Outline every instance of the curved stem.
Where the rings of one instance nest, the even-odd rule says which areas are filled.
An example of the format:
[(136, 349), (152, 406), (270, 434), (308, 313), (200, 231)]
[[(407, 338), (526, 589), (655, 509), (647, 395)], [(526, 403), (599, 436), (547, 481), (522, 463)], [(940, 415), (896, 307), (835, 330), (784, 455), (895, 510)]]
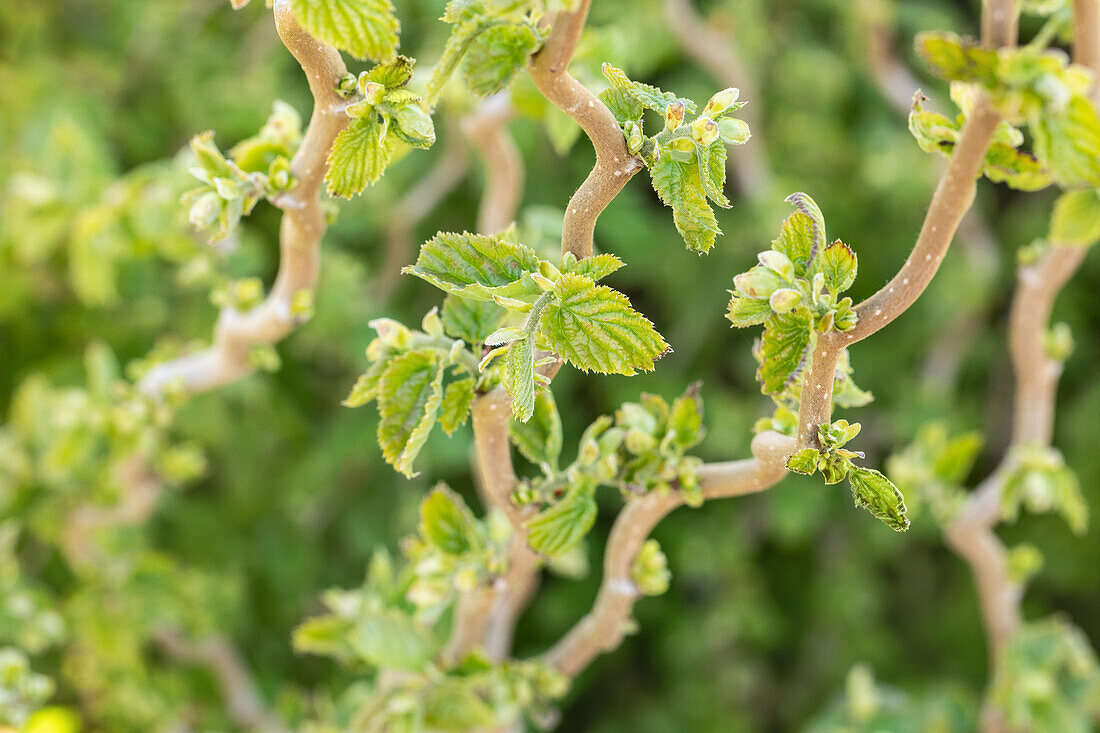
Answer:
[(531, 58), (529, 72), (536, 86), (545, 97), (579, 124), (592, 142), (596, 155), (596, 163), (589, 175), (571, 198), (565, 213), (562, 237), (562, 253), (572, 252), (579, 260), (592, 255), (595, 223), (599, 215), (632, 177), (645, 166), (641, 160), (627, 151), (624, 135), (610, 110), (590, 91), (569, 74), (568, 66), (584, 26), (592, 0), (579, 0), (576, 10), (559, 12), (554, 18), (549, 38), (540, 51)]
[(478, 208), (477, 231), (483, 234), (496, 234), (508, 228), (515, 219), (523, 193), (524, 175), (523, 162), (519, 151), (506, 126), (515, 117), (508, 93), (500, 93), (485, 101), (475, 113), (461, 122), (462, 132), (477, 151), (482, 160), (486, 177), (486, 185)]
[(291, 170), (298, 182), (296, 187), (275, 202), (284, 211), (280, 231), (280, 264), (274, 285), (269, 295), (260, 305), (245, 313), (229, 308), (222, 309), (214, 329), (213, 344), (209, 349), (154, 366), (142, 379), (139, 386), (144, 393), (154, 395), (176, 385), (192, 393), (207, 391), (232, 381), (250, 372), (248, 357), (252, 345), (277, 343), (300, 323), (291, 313), (291, 302), (297, 293), (315, 289), (319, 272), (320, 243), (326, 228), (320, 197), (329, 152), (337, 135), (348, 123), (343, 101), (335, 92), (337, 82), (348, 71), (336, 49), (318, 41), (300, 26), (293, 14), (290, 0), (276, 0), (274, 7), (276, 28), (283, 43), (299, 62), (307, 78), (314, 101), (314, 110), (300, 147), (291, 164)]
[[(1053, 243), (1037, 263), (1020, 267), (1009, 320), (1009, 339), (1015, 386), (1012, 438), (1009, 447), (998, 466), (973, 493), (944, 534), (947, 542), (968, 564), (974, 577), (989, 649), (990, 669), (996, 669), (1005, 647), (1022, 623), (1021, 603), (1024, 587), (1009, 574), (1007, 549), (993, 530), (1000, 518), (1000, 504), (1006, 478), (1012, 470), (1012, 448), (1027, 444), (1049, 445), (1052, 438), (1057, 384), (1063, 365), (1047, 354), (1044, 341), (1055, 298), (1080, 266), (1088, 250)], [(1100, 0), (1074, 0), (1075, 60), (1100, 71)], [(988, 699), (983, 706), (981, 724), (985, 733), (1001, 733), (1008, 729), (997, 709)], [(1093, 100), (1097, 102), (1097, 87), (1092, 88)]]
[[(616, 518), (608, 540), (604, 561), (604, 575), (592, 610), (545, 654), (544, 661), (571, 677), (576, 676), (598, 656), (617, 647), (624, 637), (634, 604), (640, 594), (632, 578), (633, 563), (642, 546), (655, 526), (669, 513), (684, 503), (680, 492), (665, 492), (652, 492), (630, 500)], [(709, 499), (731, 497), (759, 492), (772, 487), (786, 475), (785, 460), (794, 447), (794, 440), (776, 433), (766, 432), (757, 435), (752, 444), (753, 459), (705, 465), (699, 473), (704, 496)]]
[(858, 319), (856, 326), (847, 332), (831, 332), (820, 336), (812, 365), (805, 378), (799, 428), (800, 446), (815, 446), (817, 427), (830, 419), (832, 403), (833, 372), (841, 350), (877, 332), (906, 311), (924, 291), (937, 271), (963, 216), (973, 200), (987, 149), (1001, 118), (984, 104), (979, 104), (965, 124), (949, 164), (936, 189), (914, 248), (903, 266), (889, 283), (855, 308)]
[(267, 709), (259, 689), (240, 654), (228, 639), (219, 636), (209, 637), (199, 640), (189, 639), (174, 631), (163, 631), (156, 636), (157, 645), (170, 657), (178, 662), (202, 666), (208, 669), (217, 682), (230, 718), (243, 728), (264, 733), (288, 733), (288, 727)]

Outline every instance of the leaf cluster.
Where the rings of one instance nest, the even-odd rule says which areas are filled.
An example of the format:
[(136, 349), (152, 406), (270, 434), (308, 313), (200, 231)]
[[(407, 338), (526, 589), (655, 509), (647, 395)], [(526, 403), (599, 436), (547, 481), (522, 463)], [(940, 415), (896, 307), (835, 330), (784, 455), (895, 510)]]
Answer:
[(522, 422), (532, 418), (537, 390), (547, 380), (535, 370), (554, 361), (545, 351), (586, 372), (632, 375), (639, 370), (648, 370), (669, 348), (647, 319), (635, 311), (625, 295), (596, 282), (624, 264), (613, 255), (601, 255), (579, 261), (567, 253), (559, 266), (539, 258), (533, 250), (515, 241), (513, 231), (494, 236), (441, 233), (423, 245), (416, 263), (404, 270), (461, 299), (493, 304), (504, 308), (503, 326), (483, 338), (490, 349), (481, 360), (482, 369), (501, 356), (496, 372), (511, 398), (513, 412)]
[(338, 91), (349, 100), (344, 112), (352, 121), (337, 137), (330, 152), (325, 180), (330, 195), (351, 198), (377, 182), (397, 154), (406, 146), (423, 149), (430, 148), (436, 140), (433, 120), (422, 108), (420, 96), (408, 90), (407, 86), (412, 76), (415, 60), (398, 55), (391, 61), (379, 64), (357, 76), (348, 74), (339, 82)]
[[(956, 95), (964, 114), (971, 114), (974, 105), (980, 103), (973, 90), (981, 89), (999, 113), (1012, 125), (1027, 123), (1034, 141), (1034, 154), (1045, 173), (1063, 188), (1100, 187), (1100, 117), (1087, 95), (1093, 74), (1086, 68), (1070, 64), (1064, 52), (1034, 46), (995, 50), (982, 47), (975, 42), (950, 33), (924, 33), (917, 38), (917, 49), (933, 72), (947, 81), (970, 85), (969, 90), (959, 90)], [(1005, 128), (987, 160), (986, 171), (996, 180), (1003, 178), (1012, 185), (1021, 184), (1027, 189), (1041, 186), (1043, 173), (1011, 151), (1018, 145), (1019, 135)], [(917, 134), (923, 145), (949, 144), (951, 123), (933, 118), (917, 122)]]
[(905, 531), (910, 526), (903, 494), (886, 476), (877, 470), (856, 466), (852, 458), (865, 458), (863, 453), (844, 449), (844, 445), (858, 435), (861, 426), (857, 423), (851, 425), (845, 420), (838, 420), (831, 424), (819, 426), (818, 441), (820, 448), (802, 448), (788, 459), (786, 466), (789, 470), (806, 475), (820, 472), (825, 479), (826, 484), (835, 484), (848, 477), (855, 505), (865, 509), (895, 531)]
[[(541, 506), (540, 512), (527, 522), (528, 542), (532, 549), (549, 558), (558, 558), (574, 548), (590, 530), (596, 517), (595, 489), (601, 485), (617, 488), (626, 499), (653, 491), (680, 491), (688, 504), (698, 506), (703, 500), (697, 473), (702, 461), (686, 453), (703, 439), (702, 406), (697, 384), (670, 403), (655, 395), (643, 394), (640, 403), (624, 403), (613, 417), (604, 415), (591, 424), (582, 435), (575, 460), (563, 470), (556, 469), (561, 444), (560, 422), (551, 401), (540, 401), (540, 408), (528, 424), (513, 423), (512, 440), (525, 455), (542, 466), (545, 475), (539, 480), (522, 482), (512, 498), (520, 504)], [(648, 587), (657, 587), (661, 575), (656, 556), (648, 559), (643, 568)], [(531, 424), (548, 426), (532, 436)]]
[[(653, 187), (664, 204), (672, 208), (676, 227), (688, 248), (698, 253), (709, 252), (720, 232), (711, 203), (729, 209), (730, 202), (723, 192), (726, 173), (727, 145), (742, 145), (751, 137), (747, 124), (732, 115), (746, 104), (738, 101), (739, 90), (730, 87), (713, 95), (699, 115), (691, 122), (685, 122), (685, 113), (695, 114), (697, 107), (693, 101), (628, 78), (622, 70), (605, 63), (602, 71), (610, 86), (599, 96), (623, 128), (629, 153), (642, 157), (648, 167)], [(645, 133), (643, 115), (647, 110), (663, 115), (663, 129), (648, 137)]]
[(965, 501), (965, 483), (984, 444), (982, 436), (974, 431), (951, 436), (943, 423), (930, 423), (921, 428), (914, 442), (890, 456), (886, 464), (887, 470), (904, 494), (911, 509), (927, 508), (940, 526), (945, 527), (950, 524)]
[(1072, 469), (1067, 466), (1060, 451), (1052, 447), (1030, 444), (1012, 448), (1008, 457), (1009, 467), (1002, 492), (1001, 508), (1003, 518), (1009, 521), (1016, 521), (1022, 508), (1037, 513), (1058, 512), (1076, 534), (1084, 533), (1088, 524), (1088, 506), (1082, 494), (1079, 482)]
[(189, 220), (196, 229), (210, 232), (210, 244), (224, 240), (244, 216), (249, 214), (261, 198), (272, 199), (292, 188), (297, 183), (290, 170), (290, 162), (301, 141), (301, 118), (293, 108), (282, 102), (276, 102), (272, 114), (257, 135), (242, 141), (232, 148), (227, 159), (215, 145), (212, 132), (208, 131), (194, 137), (190, 144), (196, 163), (189, 172), (203, 184), (185, 193), (182, 200), (189, 209)]
[[(801, 378), (810, 367), (817, 334), (851, 330), (857, 321), (851, 298), (840, 296), (854, 283), (858, 269), (857, 255), (839, 239), (828, 245), (824, 218), (814, 200), (806, 194), (798, 193), (787, 198), (798, 209), (785, 220), (779, 236), (772, 243), (770, 250), (758, 254), (758, 265), (735, 277), (727, 317), (735, 327), (765, 326), (755, 353), (760, 364), (757, 374), (763, 390), (780, 404), (796, 411), (801, 395)], [(834, 396), (842, 406), (858, 406), (870, 402), (870, 395), (852, 384), (850, 367), (839, 370), (839, 387)]]
[(367, 347), (368, 368), (358, 379), (343, 404), (349, 407), (360, 407), (373, 401), (377, 403), (380, 421), (376, 432), (385, 460), (406, 477), (415, 476), (412, 466), (437, 421), (449, 435), (466, 422), (476, 394), (480, 373), (475, 356), (469, 350), (465, 341), (452, 335), (471, 335), (465, 332), (470, 312), (445, 305), (443, 318), (434, 308), (422, 321), (422, 330), (412, 330), (391, 319), (376, 319), (369, 324), (379, 334)]
[(1081, 630), (1061, 619), (1052, 618), (1025, 624), (1010, 641), (1002, 654), (992, 682), (991, 698), (1004, 717), (1005, 723), (1015, 729), (1033, 731), (1037, 733), (1084, 733), (1094, 729), (1094, 721), (1100, 713), (1100, 667), (1095, 653)]

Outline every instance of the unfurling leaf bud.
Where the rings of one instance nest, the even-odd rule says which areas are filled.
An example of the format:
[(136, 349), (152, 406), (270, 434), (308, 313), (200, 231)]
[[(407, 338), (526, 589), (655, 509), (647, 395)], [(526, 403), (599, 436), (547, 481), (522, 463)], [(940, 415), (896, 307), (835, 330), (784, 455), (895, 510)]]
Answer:
[(740, 293), (751, 298), (766, 298), (782, 286), (779, 277), (771, 270), (760, 267), (755, 267), (747, 272), (737, 275), (734, 279), (735, 286)]
[(366, 71), (358, 77), (358, 89), (360, 93), (369, 104), (374, 105), (378, 104), (382, 99), (385, 93), (385, 88), (382, 84), (369, 80)]
[(691, 129), (692, 139), (697, 143), (704, 146), (709, 145), (719, 138), (719, 126), (712, 120), (705, 117), (701, 117), (691, 124)]
[(683, 122), (686, 110), (685, 106), (681, 101), (676, 101), (668, 105), (665, 112), (665, 130), (672, 131), (678, 128)]
[(397, 132), (401, 138), (411, 145), (423, 148), (427, 148), (434, 144), (436, 137), (433, 121), (429, 115), (416, 103), (409, 103), (394, 111), (394, 120), (398, 128)]
[(380, 318), (370, 321), (368, 325), (377, 332), (379, 339), (388, 346), (397, 349), (405, 349), (409, 344), (411, 335), (409, 329), (402, 324), (394, 320), (387, 318)]
[(758, 260), (761, 265), (789, 281), (793, 279), (794, 273), (794, 266), (790, 259), (784, 254), (780, 252), (772, 250), (767, 250), (758, 254)]
[(338, 82), (336, 89), (337, 94), (342, 98), (347, 99), (357, 92), (358, 86), (358, 81), (356, 75), (349, 73), (345, 73)]
[(751, 132), (747, 123), (742, 120), (734, 118), (724, 118), (718, 124), (720, 136), (726, 145), (741, 145), (746, 143), (751, 137)]
[(781, 288), (772, 293), (769, 300), (772, 310), (776, 313), (787, 313), (797, 306), (801, 300), (801, 296), (796, 290), (788, 288)]
[(705, 107), (702, 113), (703, 116), (713, 118), (720, 115), (738, 100), (739, 96), (739, 89), (731, 87), (721, 91), (712, 96)]
[(539, 272), (531, 272), (531, 277), (539, 288), (544, 292), (550, 292), (554, 290), (555, 286), (554, 281)]
[(189, 209), (189, 222), (198, 229), (204, 229), (214, 225), (220, 215), (222, 206), (222, 199), (213, 190), (201, 195)]
[(668, 590), (671, 575), (668, 569), (667, 560), (657, 541), (653, 539), (649, 539), (644, 543), (636, 556), (632, 565), (631, 572), (632, 579), (640, 592), (645, 595), (660, 595)]
[(427, 334), (435, 338), (440, 338), (444, 336), (443, 324), (438, 312), (438, 308), (433, 307), (425, 316), (422, 321), (422, 330)]
[(627, 121), (624, 125), (624, 131), (627, 141), (627, 146), (628, 152), (632, 155), (636, 155), (641, 149), (645, 139), (644, 135), (640, 126), (635, 121)]
[(1044, 348), (1049, 358), (1058, 361), (1065, 361), (1072, 353), (1075, 345), (1071, 330), (1068, 324), (1060, 322), (1052, 326), (1045, 336)]

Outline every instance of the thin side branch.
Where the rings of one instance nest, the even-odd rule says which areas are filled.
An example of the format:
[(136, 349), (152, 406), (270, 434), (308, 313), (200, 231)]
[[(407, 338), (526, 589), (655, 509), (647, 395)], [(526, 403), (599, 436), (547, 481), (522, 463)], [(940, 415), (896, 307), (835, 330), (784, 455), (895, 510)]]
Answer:
[(413, 233), (417, 225), (435, 209), (445, 197), (458, 187), (469, 171), (469, 163), (466, 147), (457, 140), (455, 135), (450, 135), (446, 139), (442, 153), (428, 172), (406, 191), (389, 213), (385, 229), (386, 256), (377, 277), (371, 286), (372, 298), (379, 302), (387, 301), (402, 279), (401, 268), (407, 263), (414, 249)]
[[(896, 41), (891, 20), (892, 3), (887, 0), (859, 0), (857, 7), (862, 30), (868, 70), (881, 94), (901, 117), (907, 117), (911, 111), (913, 95), (921, 86), (920, 82), (895, 51)], [(986, 309), (980, 304), (963, 312), (946, 328), (946, 333), (932, 344), (923, 369), (923, 383), (941, 392), (947, 392), (956, 380), (962, 360), (982, 325)], [(956, 233), (969, 271), (992, 277), (999, 270), (1000, 256), (996, 240), (988, 224), (978, 210), (971, 206), (964, 216)]]
[(924, 291), (937, 271), (963, 216), (972, 203), (986, 152), (1001, 117), (984, 105), (979, 105), (966, 122), (949, 164), (935, 191), (914, 249), (901, 269), (887, 285), (855, 308), (858, 319), (856, 326), (848, 332), (832, 332), (819, 337), (812, 364), (803, 384), (798, 443), (802, 446), (816, 446), (817, 427), (831, 418), (833, 377), (840, 352), (845, 348), (872, 335), (906, 311)]
[[(545, 654), (545, 661), (570, 677), (576, 676), (601, 654), (614, 649), (621, 643), (627, 629), (634, 603), (641, 595), (632, 578), (633, 563), (642, 546), (655, 526), (669, 513), (683, 504), (682, 494), (671, 491), (666, 493), (651, 492), (629, 501), (616, 518), (607, 545), (604, 561), (604, 574), (593, 609)], [(700, 472), (702, 490), (707, 499), (723, 498), (756, 493), (772, 487), (786, 475), (785, 459), (794, 449), (794, 440), (773, 432), (765, 432), (757, 435), (752, 444), (753, 459), (705, 465)]]
[(290, 733), (285, 724), (268, 711), (258, 687), (236, 649), (229, 640), (219, 636), (210, 637), (199, 640), (189, 639), (174, 631), (164, 631), (157, 635), (156, 642), (167, 655), (177, 662), (205, 667), (213, 675), (224, 698), (227, 711), (232, 720), (243, 728), (264, 733)]
[(486, 184), (478, 210), (477, 231), (484, 234), (496, 234), (508, 228), (515, 219), (523, 193), (524, 169), (521, 155), (511, 135), (507, 131), (507, 126), (515, 114), (508, 94), (504, 91), (483, 102), (475, 113), (461, 122), (462, 132), (477, 151), (482, 161), (486, 177)]
[[(1052, 438), (1057, 385), (1063, 364), (1046, 353), (1045, 338), (1054, 302), (1058, 294), (1080, 266), (1087, 252), (1085, 248), (1064, 246), (1054, 242), (1037, 262), (1020, 268), (1009, 320), (1010, 352), (1015, 380), (1015, 394), (1011, 448), (1029, 444), (1049, 445)], [(1000, 464), (976, 490), (945, 533), (949, 545), (968, 563), (974, 576), (989, 646), (991, 665), (995, 665), (1004, 647), (1022, 622), (1020, 607), (1023, 587), (1009, 577), (1007, 551), (993, 530), (1000, 518), (1000, 506), (1005, 480), (1011, 469), (1011, 453), (1007, 451)], [(1100, 0), (1074, 0), (1074, 19), (1076, 35), (1075, 60), (1100, 71)], [(988, 729), (995, 730), (998, 724), (994, 717), (986, 717)], [(1094, 103), (1099, 95), (1094, 86)]]
[(594, 94), (570, 75), (568, 66), (584, 26), (592, 0), (579, 0), (577, 10), (560, 12), (554, 17), (550, 35), (541, 50), (532, 57), (529, 66), (530, 75), (542, 94), (579, 124), (592, 143), (596, 154), (596, 163), (589, 175), (572, 197), (565, 212), (562, 237), (562, 253), (572, 252), (579, 260), (592, 255), (596, 219), (631, 178), (644, 167), (643, 161), (628, 152), (623, 133), (611, 112)]
[(192, 393), (207, 391), (240, 378), (250, 371), (248, 356), (253, 345), (277, 343), (300, 324), (290, 311), (295, 294), (316, 288), (320, 261), (320, 243), (326, 228), (320, 197), (329, 152), (336, 136), (350, 121), (343, 111), (343, 102), (335, 92), (337, 82), (348, 71), (337, 50), (314, 38), (300, 26), (292, 12), (290, 0), (276, 0), (274, 7), (276, 28), (283, 43), (299, 62), (306, 75), (314, 102), (314, 111), (300, 147), (290, 166), (299, 184), (276, 202), (284, 212), (280, 233), (280, 264), (273, 288), (263, 303), (245, 314), (227, 306), (222, 310), (214, 329), (213, 344), (209, 349), (158, 365), (149, 371), (140, 382), (140, 389), (147, 394), (159, 394), (169, 387), (177, 385)]

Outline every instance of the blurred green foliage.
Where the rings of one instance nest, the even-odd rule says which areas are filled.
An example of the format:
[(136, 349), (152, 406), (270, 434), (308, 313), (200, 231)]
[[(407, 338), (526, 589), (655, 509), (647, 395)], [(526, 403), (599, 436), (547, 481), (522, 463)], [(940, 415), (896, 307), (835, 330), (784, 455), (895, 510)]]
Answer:
[[(413, 324), (438, 300), (435, 290), (409, 277), (386, 304), (375, 297), (385, 258), (387, 211), (430, 167), (443, 146), (398, 160), (379, 184), (343, 207), (326, 240), (314, 319), (278, 347), (282, 370), (257, 375), (181, 406), (167, 435), (129, 437), (156, 456), (162, 476), (201, 477), (161, 496), (150, 521), (95, 537), (107, 560), (84, 569), (65, 563), (63, 522), (77, 502), (110, 507), (119, 490), (108, 478), (72, 472), (81, 459), (117, 449), (81, 439), (80, 423), (95, 418), (95, 358), (84, 355), (113, 353), (121, 365), (207, 339), (216, 313), (209, 291), (242, 276), (274, 277), (278, 213), (260, 205), (230, 245), (211, 249), (191, 233), (179, 196), (193, 185), (177, 155), (194, 133), (214, 128), (227, 146), (260, 130), (277, 98), (307, 114), (310, 98), (300, 70), (279, 43), (262, 2), (232, 14), (223, 0), (5, 0), (0, 7), (0, 410), (0, 520), (19, 519), (23, 531), (0, 522), (0, 648), (16, 644), (31, 654), (31, 669), (57, 680), (56, 703), (79, 709), (89, 731), (152, 731), (181, 719), (196, 730), (232, 730), (216, 683), (205, 670), (169, 661), (152, 640), (164, 629), (229, 636), (242, 650), (264, 693), (291, 722), (350, 682), (332, 662), (292, 651), (291, 630), (319, 610), (325, 588), (360, 586), (374, 547), (391, 546), (411, 526), (431, 481), (442, 479), (472, 501), (468, 425), (453, 440), (434, 434), (418, 458), (419, 477), (407, 481), (385, 464), (374, 442), (376, 415), (339, 406), (362, 367), (372, 319), (385, 314)], [(932, 513), (919, 513), (903, 537), (852, 509), (848, 494), (793, 475), (762, 495), (677, 511), (655, 533), (673, 576), (668, 593), (637, 604), (640, 634), (594, 665), (572, 688), (562, 729), (613, 732), (795, 730), (859, 730), (901, 710), (914, 731), (951, 719), (965, 731), (990, 673), (970, 573), (942, 544)], [(773, 182), (715, 214), (724, 234), (705, 260), (683, 250), (669, 211), (643, 181), (630, 184), (600, 219), (596, 246), (630, 263), (607, 280), (653, 320), (674, 350), (653, 374), (592, 378), (565, 370), (554, 384), (567, 445), (595, 418), (647, 391), (670, 399), (701, 377), (708, 431), (699, 455), (717, 460), (746, 456), (753, 422), (770, 407), (755, 381), (750, 334), (730, 330), (724, 316), (731, 276), (750, 267), (787, 212), (782, 195), (807, 190), (828, 214), (830, 231), (859, 250), (860, 278), (849, 294), (858, 302), (894, 274), (914, 241), (940, 161), (922, 153), (872, 80), (864, 22), (848, 0), (715, 0), (698, 6), (735, 39), (758, 88), (753, 145), (761, 145)], [(983, 476), (1004, 451), (1012, 386), (1004, 330), (1017, 248), (1046, 233), (1055, 191), (1026, 195), (983, 183), (976, 205), (997, 235), (996, 267), (981, 271), (956, 246), (924, 299), (889, 328), (852, 352), (875, 403), (857, 411), (870, 464), (878, 465), (929, 421), (986, 436), (973, 475)], [(1096, 263), (1089, 261), (1055, 307), (1078, 339), (1060, 389), (1055, 443), (1078, 478), (1084, 504), (1100, 507), (1100, 456), (1095, 449), (1100, 399)], [(670, 34), (658, 0), (596, 1), (583, 49), (647, 82), (702, 100), (728, 81), (707, 77)], [(1074, 535), (1057, 519), (1026, 515), (1002, 532), (1010, 545), (1025, 539), (1047, 559), (1024, 600), (1028, 618), (1065, 611), (1095, 644), (1100, 635), (1100, 538)], [(593, 154), (583, 140), (562, 157), (573, 130), (533, 97), (521, 76), (514, 93), (528, 116), (511, 125), (527, 166), (522, 225), (552, 218), (587, 173)], [(591, 605), (599, 574), (578, 582), (550, 576), (519, 628), (517, 653), (545, 650)], [(926, 75), (910, 48), (918, 30), (975, 31), (978, 2), (908, 0), (894, 4), (898, 54), (942, 98), (947, 88)], [(403, 52), (433, 64), (450, 29), (438, 21), (443, 1), (398, 0)], [(414, 234), (473, 229), (483, 173), (476, 167)], [(956, 344), (961, 360), (957, 380), (925, 379), (946, 325), (964, 308), (979, 322), (970, 341)], [(1043, 645), (1051, 674), (1076, 674), (1082, 639), (1040, 626), (1020, 644)], [(43, 424), (68, 419), (65, 444), (41, 449), (32, 439)], [(586, 546), (589, 566), (597, 567), (610, 513), (604, 512)], [(20, 700), (32, 693), (21, 658), (4, 650)], [(74, 482), (51, 486), (49, 466), (58, 464)], [(33, 390), (41, 403), (70, 401), (29, 415)], [(578, 76), (595, 82), (599, 68), (586, 61)], [(948, 496), (965, 476), (940, 476)], [(455, 129), (436, 126), (444, 145)], [(0, 669), (0, 700), (9, 685)]]

